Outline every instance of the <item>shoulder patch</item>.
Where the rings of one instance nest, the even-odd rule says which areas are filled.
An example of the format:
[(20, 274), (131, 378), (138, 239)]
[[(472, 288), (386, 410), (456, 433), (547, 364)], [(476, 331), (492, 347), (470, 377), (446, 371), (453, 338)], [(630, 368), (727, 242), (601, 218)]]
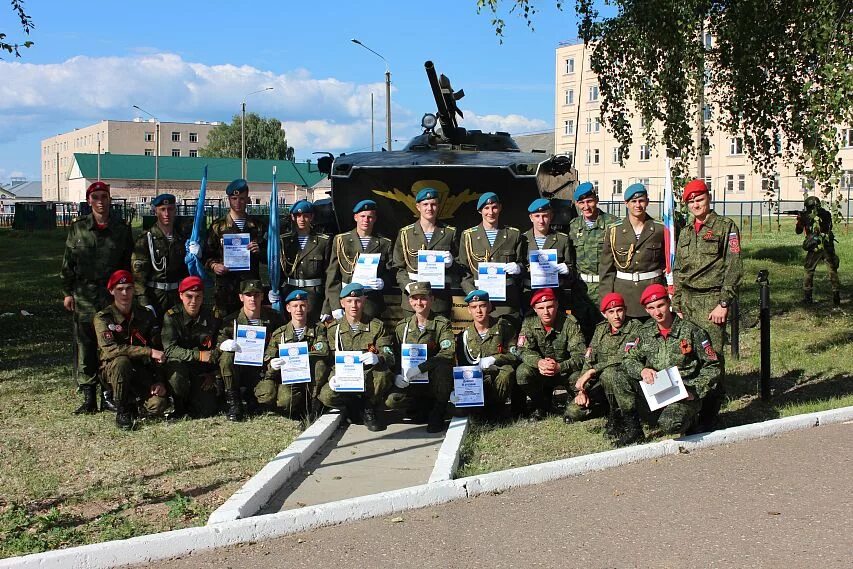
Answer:
[(111, 331), (106, 329), (103, 333), (103, 339), (109, 342), (113, 341), (113, 336)]
[(702, 340), (702, 347), (707, 356), (709, 360), (713, 361), (717, 361), (718, 357), (712, 346), (709, 340)]
[(390, 346), (383, 346), (382, 348), (383, 352), (389, 354), (393, 354), (393, 350), (392, 349)]
[(636, 337), (635, 339), (630, 341), (626, 342), (625, 347), (625, 353), (627, 353), (638, 346), (640, 342), (640, 337)]
[(323, 341), (319, 341), (314, 344), (314, 349), (319, 350), (320, 350), (324, 349), (324, 345)]
[(516, 345), (518, 347), (524, 347), (524, 346), (526, 342), (526, 335), (522, 334), (521, 333), (518, 337)]
[(740, 253), (740, 246), (738, 234), (735, 232), (733, 232), (728, 234), (728, 240), (729, 252), (733, 254)]
[(440, 345), (441, 349), (447, 349), (451, 347), (452, 347), (453, 342), (449, 339), (445, 339), (440, 342)]

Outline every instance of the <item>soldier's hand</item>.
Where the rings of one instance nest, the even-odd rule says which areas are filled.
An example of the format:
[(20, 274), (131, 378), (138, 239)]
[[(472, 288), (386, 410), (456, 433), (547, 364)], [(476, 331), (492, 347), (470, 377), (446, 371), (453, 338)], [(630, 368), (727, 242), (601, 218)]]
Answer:
[(167, 393), (166, 387), (161, 383), (157, 383), (152, 385), (150, 391), (151, 396), (161, 397), (165, 397)]
[(728, 308), (718, 305), (710, 312), (708, 319), (715, 324), (720, 325), (725, 324), (727, 318)]
[(230, 270), (222, 263), (215, 263), (211, 266), (215, 274), (221, 276), (227, 274)]
[(343, 318), (344, 314), (344, 313), (343, 309), (336, 309), (332, 311), (332, 316), (335, 320), (339, 320)]
[(248, 245), (247, 244), (247, 249), (252, 253), (258, 253), (259, 251), (259, 244), (255, 241), (250, 241)]
[(158, 363), (163, 363), (165, 360), (165, 355), (163, 351), (155, 349), (151, 349), (151, 358)]
[(223, 352), (236, 352), (240, 351), (240, 348), (234, 340), (230, 339), (225, 339), (220, 345), (219, 349)]
[(641, 376), (644, 382), (650, 385), (654, 384), (656, 376), (656, 371), (652, 369), (648, 368), (644, 368), (641, 372)]
[(74, 297), (70, 295), (64, 297), (63, 301), (64, 309), (70, 312), (74, 311), (76, 307)]
[(556, 265), (557, 271), (559, 275), (565, 275), (569, 274), (569, 268), (567, 264), (565, 263), (560, 263)]
[(519, 264), (515, 262), (509, 262), (505, 264), (505, 270), (506, 274), (511, 275), (517, 275), (521, 273), (521, 268)]
[(496, 358), (492, 356), (486, 356), (482, 357), (479, 363), (479, 367), (483, 370), (485, 370), (495, 365), (496, 361)]
[(203, 363), (206, 363), (210, 361), (211, 356), (211, 352), (209, 351), (204, 350), (199, 352), (199, 361)]
[(575, 387), (578, 391), (582, 390), (587, 382), (591, 380), (594, 376), (596, 372), (594, 369), (591, 369), (586, 372), (580, 376), (576, 382)]
[(586, 408), (589, 404), (589, 399), (585, 391), (581, 391), (574, 397), (574, 403), (581, 407)]
[(444, 256), (444, 260), (443, 260), (445, 267), (449, 267), (452, 266), (453, 262), (454, 261), (452, 255), (449, 254), (449, 253)]
[(272, 358), (270, 361), (270, 366), (272, 369), (277, 371), (280, 370), (286, 360), (283, 358)]
[(362, 364), (369, 365), (375, 365), (379, 363), (379, 357), (376, 353), (368, 351), (369, 352), (362, 352), (359, 359)]

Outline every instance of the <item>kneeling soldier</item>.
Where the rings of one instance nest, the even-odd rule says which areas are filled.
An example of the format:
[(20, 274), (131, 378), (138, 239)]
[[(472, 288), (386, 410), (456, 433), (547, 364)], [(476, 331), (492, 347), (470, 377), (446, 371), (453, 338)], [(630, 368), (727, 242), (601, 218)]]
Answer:
[(190, 276), (180, 281), (178, 289), (180, 304), (168, 310), (164, 316), (162, 338), (167, 361), (164, 367), (173, 396), (174, 408), (173, 418), (179, 418), (188, 412), (193, 416), (206, 417), (214, 415), (218, 409), (218, 396), (215, 383), (217, 361), (214, 342), (219, 329), (219, 319), (214, 316), (212, 310), (204, 305), (204, 283), (200, 277)]
[(158, 372), (153, 363), (161, 363), (165, 360), (164, 352), (160, 350), (160, 330), (153, 313), (134, 304), (134, 282), (131, 273), (121, 269), (111, 274), (106, 287), (114, 299), (113, 303), (95, 315), (94, 324), (98, 345), (102, 375), (111, 386), (117, 407), (116, 425), (126, 431), (134, 427), (133, 413), (137, 397), (143, 400), (146, 412), (152, 415), (162, 415), (168, 407), (167, 388), (159, 379)]
[(329, 382), (321, 388), (319, 398), (324, 405), (343, 410), (351, 420), (356, 420), (360, 416), (368, 430), (375, 431), (385, 430), (385, 426), (379, 415), (386, 395), (391, 389), (393, 378), (391, 370), (395, 364), (391, 337), (381, 320), (364, 316), (365, 288), (359, 283), (349, 283), (341, 290), (339, 300), (344, 312), (343, 318), (337, 320), (328, 328), (327, 333), (331, 342), (332, 358), (337, 351), (361, 351), (360, 361), (364, 366), (364, 391), (360, 393), (337, 392), (333, 368)]
[(517, 383), (530, 399), (533, 408), (530, 418), (537, 421), (545, 418), (550, 408), (553, 391), (557, 385), (565, 385), (570, 391), (573, 384), (569, 377), (582, 369), (585, 348), (584, 339), (577, 320), (572, 316), (560, 311), (556, 294), (551, 288), (535, 290), (529, 304), (536, 313), (525, 318), (517, 342), (518, 353), (522, 361), (516, 372)]
[(658, 371), (673, 367), (677, 367), (688, 393), (688, 398), (670, 404), (662, 409), (657, 423), (665, 434), (682, 436), (691, 427), (702, 407), (704, 399), (717, 385), (720, 373), (718, 357), (712, 346), (708, 334), (697, 325), (674, 314), (666, 290), (662, 285), (654, 284), (645, 289), (640, 299), (651, 319), (639, 328), (638, 337), (626, 353), (623, 366), (632, 379), (650, 384), (654, 383)]
[(515, 369), (520, 362), (517, 353), (517, 340), (515, 328), (509, 320), (490, 316), (493, 309), (488, 293), (482, 290), (473, 290), (464, 298), (473, 321), (461, 334), (461, 340), (457, 342), (457, 360), (460, 365), (478, 365), (483, 371), (483, 376), (486, 417), (497, 418), (502, 415), (507, 397), (512, 394), (516, 382)]
[[(427, 431), (431, 433), (440, 432), (444, 427), (444, 417), (452, 386), (452, 370), (454, 358), (454, 341), (451, 321), (444, 317), (432, 314), (431, 309), (433, 301), (431, 285), (427, 282), (412, 282), (405, 286), (405, 292), (414, 315), (398, 323), (395, 332), (397, 354), (402, 354), (404, 344), (421, 344), (426, 346), (426, 359), (421, 363), (406, 370), (404, 375), (398, 376), (395, 382), (396, 388), (386, 399), (386, 404), (389, 408), (413, 410), (428, 413)], [(420, 374), (426, 374), (429, 383), (414, 383)]]
[(253, 414), (258, 410), (255, 390), (263, 375), (263, 367), (235, 364), (234, 353), (240, 349), (234, 339), (235, 328), (241, 325), (264, 326), (266, 330), (264, 350), (269, 346), (271, 332), (283, 326), (283, 319), (275, 310), (262, 306), (263, 288), (260, 280), (245, 280), (240, 283), (239, 299), (242, 304), (242, 309), (224, 319), (219, 336), (219, 351), (218, 362), (225, 389), (226, 405), (226, 417), (232, 421), (239, 421), (244, 417), (241, 402), (241, 393), (246, 402), (246, 411)]
[[(311, 295), (305, 290), (297, 289), (290, 292), (285, 299), (285, 307), (291, 318), (290, 322), (274, 331), (265, 354), (265, 362), (268, 366), (264, 378), (258, 385), (256, 392), (260, 406), (268, 408), (275, 407), (290, 418), (296, 418), (311, 410), (312, 416), (322, 412), (322, 406), (317, 399), (320, 388), (327, 378), (329, 349), (326, 337), (326, 327), (309, 317), (313, 310), (310, 299)], [(310, 372), (310, 382), (284, 384), (281, 372), (285, 359), (279, 356), (279, 344), (297, 343), (305, 342), (308, 348)]]

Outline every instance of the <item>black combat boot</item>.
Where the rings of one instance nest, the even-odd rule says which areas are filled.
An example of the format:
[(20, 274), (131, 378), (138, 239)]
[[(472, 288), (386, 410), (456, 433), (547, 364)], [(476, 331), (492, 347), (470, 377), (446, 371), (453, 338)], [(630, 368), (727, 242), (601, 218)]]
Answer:
[(368, 430), (372, 432), (382, 431), (386, 429), (386, 427), (382, 421), (381, 418), (374, 408), (365, 405), (362, 415), (363, 421)]
[(621, 410), (617, 408), (614, 409), (615, 405), (611, 405), (609, 410), (604, 429), (605, 436), (614, 441), (618, 440), (620, 436), (622, 436), (625, 431), (625, 424)]
[(225, 410), (226, 418), (230, 421), (243, 421), (243, 413), (240, 398), (239, 389), (229, 389), (225, 391), (226, 405)]
[(186, 417), (186, 412), (185, 407), (182, 401), (177, 398), (173, 398), (173, 411), (166, 416), (167, 421), (172, 422), (176, 422), (181, 420)]
[(840, 296), (840, 291), (834, 291), (833, 294), (833, 306), (835, 307), (839, 307), (841, 303)]
[(437, 402), (435, 402), (430, 411), (428, 417), (427, 427), (426, 429), (428, 433), (437, 433), (443, 431), (445, 427), (444, 415), (445, 415), (446, 404)]
[(96, 386), (92, 385), (84, 385), (79, 388), (83, 395), (83, 402), (78, 408), (73, 411), (74, 414), (92, 414), (97, 412), (96, 393), (95, 395)]
[(547, 416), (547, 403), (544, 394), (537, 394), (531, 398), (531, 402), (530, 403), (532, 408), (527, 421), (534, 422), (544, 420)]
[(310, 403), (309, 418), (312, 422), (324, 414), (326, 408), (324, 404), (320, 400), (316, 398), (312, 398)]
[(123, 430), (134, 430), (134, 423), (133, 416), (129, 408), (121, 404), (117, 406), (116, 415), (116, 423), (117, 427)]
[(623, 415), (624, 429), (620, 437), (617, 439), (616, 444), (618, 448), (645, 441), (645, 437), (640, 420), (639, 414), (636, 412)]
[(112, 389), (108, 387), (101, 390), (101, 411), (117, 412), (117, 407), (114, 401)]

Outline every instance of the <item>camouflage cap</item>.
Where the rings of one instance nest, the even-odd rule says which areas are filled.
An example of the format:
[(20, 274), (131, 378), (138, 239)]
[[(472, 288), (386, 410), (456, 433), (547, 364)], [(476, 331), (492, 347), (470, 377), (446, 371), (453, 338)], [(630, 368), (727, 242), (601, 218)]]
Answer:
[(240, 294), (263, 293), (263, 286), (260, 280), (254, 279), (249, 279), (241, 282), (239, 290)]
[(420, 295), (427, 296), (432, 294), (431, 283), (427, 282), (413, 282), (405, 285), (405, 291), (409, 296), (413, 296)]

